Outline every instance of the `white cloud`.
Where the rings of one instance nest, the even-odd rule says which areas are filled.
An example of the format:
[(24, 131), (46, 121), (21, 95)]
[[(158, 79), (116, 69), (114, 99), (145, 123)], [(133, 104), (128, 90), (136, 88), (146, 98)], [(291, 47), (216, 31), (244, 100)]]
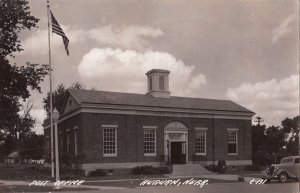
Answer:
[[(155, 38), (163, 35), (163, 33), (160, 29), (154, 28), (147, 26), (141, 26), (131, 25), (118, 28), (117, 28), (110, 25), (86, 30), (78, 29), (72, 29), (68, 26), (61, 26), (70, 41), (70, 45), (78, 43), (85, 43), (89, 44), (91, 41), (96, 43), (99, 46), (113, 46), (127, 49), (144, 50), (151, 48), (151, 47), (147, 38)], [(32, 33), (33, 34), (22, 42), (24, 50), (21, 54), (25, 53), (29, 53), (33, 55), (40, 55), (48, 53), (48, 30), (44, 29), (45, 30), (38, 30)], [(52, 49), (54, 52), (58, 47), (62, 47), (59, 49), (64, 49), (63, 44), (62, 38), (55, 34), (53, 34)]]
[(169, 53), (149, 51), (142, 53), (131, 50), (127, 50), (106, 48), (106, 49), (95, 48), (85, 55), (79, 65), (78, 70), (80, 76), (87, 86), (101, 90), (127, 92), (146, 93), (147, 87), (145, 74), (148, 70), (156, 68), (170, 70), (170, 90), (173, 95), (188, 96), (199, 96), (201, 92), (201, 87), (206, 84), (206, 77), (202, 74), (194, 73), (195, 66), (188, 66), (183, 63), (183, 61), (177, 59)]
[(228, 98), (244, 106), (257, 113), (257, 116), (262, 116), (265, 120), (265, 124), (269, 124), (280, 125), (280, 123), (284, 118), (289, 117), (291, 118), (299, 114), (299, 75), (291, 75), (291, 76), (279, 81), (275, 79), (263, 82), (259, 82), (254, 84), (249, 83), (245, 83), (240, 86), (236, 88), (229, 88), (226, 94)]
[(43, 133), (43, 129), (42, 125), (44, 120), (46, 117), (46, 113), (43, 108), (35, 108), (33, 109), (32, 109), (30, 113), (36, 120), (36, 124), (34, 128), (34, 131), (39, 134)]
[(291, 23), (296, 19), (296, 15), (294, 14), (292, 14), (290, 15), (283, 20), (281, 22), (273, 31), (272, 42), (275, 43), (281, 38), (285, 36), (287, 34), (292, 31)]
[[(19, 53), (22, 54), (27, 53), (25, 54), (39, 55), (48, 54), (48, 49), (49, 51), (48, 44), (48, 30), (44, 29), (45, 30), (38, 30), (34, 32), (33, 31), (33, 35), (23, 41), (22, 45), (24, 52)], [(62, 26), (62, 28), (69, 39), (71, 43), (76, 43), (83, 40), (82, 34), (85, 33), (81, 30), (72, 30), (67, 26)], [(59, 36), (55, 34), (54, 34), (50, 37), (52, 37), (51, 44), (51, 49), (53, 52), (58, 50), (59, 48), (59, 51), (64, 50), (63, 40), (62, 40), (61, 36)]]

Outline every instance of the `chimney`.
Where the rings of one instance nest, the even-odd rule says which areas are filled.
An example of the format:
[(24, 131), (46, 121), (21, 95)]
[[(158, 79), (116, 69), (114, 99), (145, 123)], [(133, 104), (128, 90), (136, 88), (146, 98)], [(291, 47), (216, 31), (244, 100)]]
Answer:
[(146, 73), (148, 81), (148, 91), (147, 95), (150, 95), (154, 97), (169, 98), (170, 98), (169, 83), (169, 77), (170, 71), (161, 69), (152, 69)]

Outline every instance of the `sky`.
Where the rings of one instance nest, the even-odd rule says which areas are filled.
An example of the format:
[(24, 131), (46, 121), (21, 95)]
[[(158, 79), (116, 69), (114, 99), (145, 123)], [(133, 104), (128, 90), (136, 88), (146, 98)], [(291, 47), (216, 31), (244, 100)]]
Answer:
[[(147, 90), (146, 77), (145, 73), (150, 69), (157, 68), (170, 70), (170, 87), (171, 95), (176, 96), (208, 98), (231, 100), (255, 112), (257, 116), (262, 117), (266, 125), (280, 125), (282, 120), (287, 117), (291, 118), (299, 114), (299, 57), (298, 53), (299, 43), (299, 29), (298, 0), (191, 0), (187, 1), (177, 0), (63, 0), (50, 0), (50, 6), (54, 15), (69, 39), (70, 56), (67, 56), (60, 36), (52, 34), (52, 59), (54, 67), (54, 89), (60, 82), (68, 87), (75, 82), (79, 82), (84, 85), (86, 89), (136, 93), (144, 94)], [(15, 54), (16, 58), (10, 59), (19, 64), (32, 63), (48, 63), (48, 37), (46, 1), (30, 0), (31, 13), (39, 19), (38, 28), (21, 33), (21, 41), (24, 51)], [(42, 101), (49, 89), (49, 81), (47, 77), (41, 85), (43, 93), (32, 92), (30, 99), (34, 106), (32, 114), (37, 120), (35, 130), (38, 134), (44, 132), (41, 125), (45, 117)]]

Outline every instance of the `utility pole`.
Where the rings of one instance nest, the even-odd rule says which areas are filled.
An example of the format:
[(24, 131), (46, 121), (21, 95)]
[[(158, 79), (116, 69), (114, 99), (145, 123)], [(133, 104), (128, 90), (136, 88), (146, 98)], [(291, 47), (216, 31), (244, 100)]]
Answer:
[(258, 126), (259, 125), (261, 125), (259, 124), (265, 121), (260, 117), (259, 116), (255, 118), (257, 119), (253, 122), (256, 122)]

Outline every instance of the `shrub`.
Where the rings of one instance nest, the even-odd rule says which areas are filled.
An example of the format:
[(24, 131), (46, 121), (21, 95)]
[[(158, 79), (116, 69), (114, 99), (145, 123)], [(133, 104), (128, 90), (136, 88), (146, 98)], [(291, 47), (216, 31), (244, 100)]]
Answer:
[(169, 174), (170, 172), (168, 168), (166, 167), (161, 167), (145, 166), (139, 166), (137, 167), (136, 167), (132, 169), (132, 173), (136, 175), (145, 175), (162, 174)]
[(214, 165), (210, 164), (210, 165), (204, 167), (209, 171), (214, 172), (217, 172), (217, 167)]
[(223, 173), (225, 172), (227, 168), (226, 166), (226, 162), (223, 160), (219, 160), (217, 165), (213, 165), (211, 164), (207, 166), (203, 166), (209, 171), (214, 172)]
[(218, 163), (217, 168), (217, 172), (220, 173), (224, 173), (226, 170), (226, 161), (224, 160), (219, 160)]
[(106, 176), (106, 173), (101, 169), (96, 169), (95, 171), (91, 171), (89, 174), (89, 175), (94, 177), (99, 176)]

